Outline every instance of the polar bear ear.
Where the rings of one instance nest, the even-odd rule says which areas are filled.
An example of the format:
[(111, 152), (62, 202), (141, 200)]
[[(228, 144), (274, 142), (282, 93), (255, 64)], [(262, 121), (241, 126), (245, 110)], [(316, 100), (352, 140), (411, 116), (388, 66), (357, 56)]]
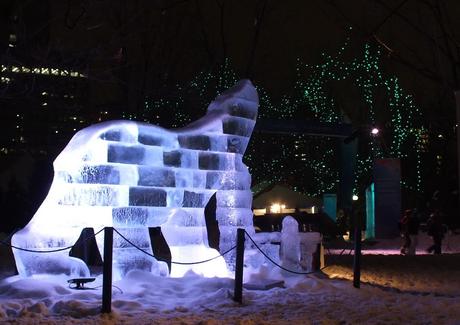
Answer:
[(241, 80), (232, 87), (221, 94), (208, 106), (207, 112), (210, 113), (219, 112), (233, 116), (252, 120), (256, 120), (259, 102), (257, 91), (251, 82), (252, 81), (246, 80)]

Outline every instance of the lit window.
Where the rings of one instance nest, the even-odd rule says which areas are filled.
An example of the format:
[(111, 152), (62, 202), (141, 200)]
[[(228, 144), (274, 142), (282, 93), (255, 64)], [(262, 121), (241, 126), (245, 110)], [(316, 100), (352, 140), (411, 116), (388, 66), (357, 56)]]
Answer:
[(281, 209), (281, 208), (280, 204), (276, 203), (275, 203), (271, 205), (270, 208), (270, 212), (273, 213), (280, 213)]
[(282, 213), (286, 208), (286, 206), (284, 204), (274, 203), (270, 206), (270, 212), (273, 213)]

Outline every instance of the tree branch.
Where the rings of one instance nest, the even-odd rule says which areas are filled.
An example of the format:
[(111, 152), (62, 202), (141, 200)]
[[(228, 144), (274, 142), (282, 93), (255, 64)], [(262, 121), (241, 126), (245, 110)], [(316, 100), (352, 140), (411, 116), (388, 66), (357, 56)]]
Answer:
[(265, 11), (268, 3), (268, 0), (262, 0), (264, 1), (262, 7), (262, 8), (259, 13), (255, 19), (255, 32), (250, 54), (247, 65), (246, 70), (246, 76), (249, 78), (253, 77), (252, 76), (252, 70), (255, 54), (256, 49), (259, 39), (262, 22), (265, 15)]

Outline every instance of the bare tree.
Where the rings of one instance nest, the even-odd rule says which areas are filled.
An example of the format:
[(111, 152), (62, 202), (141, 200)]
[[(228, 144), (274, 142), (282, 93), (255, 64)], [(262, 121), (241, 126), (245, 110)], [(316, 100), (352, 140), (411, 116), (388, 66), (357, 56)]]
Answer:
[[(432, 0), (425, 0), (411, 1), (407, 0), (389, 1), (384, 0), (360, 1), (364, 10), (364, 14), (373, 19), (365, 19), (355, 9), (360, 5), (350, 7), (346, 1), (336, 0), (327, 0), (329, 5), (335, 14), (341, 18), (347, 25), (352, 26), (355, 35), (367, 42), (373, 42), (381, 46), (388, 59), (404, 67), (426, 81), (425, 85), (430, 83), (437, 92), (439, 106), (435, 109), (425, 111), (429, 118), (440, 120), (449, 127), (456, 129), (457, 143), (457, 171), (460, 176), (460, 133), (458, 129), (460, 118), (460, 35), (457, 31), (460, 27), (456, 18), (460, 13), (460, 7), (458, 1)], [(443, 113), (441, 107), (450, 107)], [(460, 189), (460, 177), (458, 177), (458, 185)]]

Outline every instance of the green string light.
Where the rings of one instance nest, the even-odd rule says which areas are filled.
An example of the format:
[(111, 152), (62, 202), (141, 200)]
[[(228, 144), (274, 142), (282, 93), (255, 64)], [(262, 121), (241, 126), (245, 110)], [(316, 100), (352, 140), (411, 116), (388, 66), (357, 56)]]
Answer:
[[(354, 126), (371, 125), (384, 126), (383, 135), (387, 147), (382, 144), (382, 137), (365, 137), (364, 149), (358, 155), (355, 187), (362, 189), (368, 181), (374, 158), (390, 157), (399, 158), (413, 162), (414, 170), (413, 174), (405, 174), (401, 183), (406, 188), (420, 192), (422, 188), (420, 138), (425, 132), (416, 122), (421, 120), (421, 114), (410, 95), (406, 94), (400, 86), (397, 78), (385, 76), (380, 69), (380, 51), (368, 45), (364, 47), (362, 55), (349, 60), (345, 59), (350, 49), (346, 42), (335, 56), (322, 54), (320, 62), (314, 65), (303, 64), (298, 60), (297, 69), (297, 82), (291, 94), (286, 94), (275, 102), (264, 89), (257, 85), (260, 102), (259, 119), (315, 120), (323, 122), (338, 122), (343, 119), (344, 107), (339, 94), (353, 104), (354, 114), (362, 119)], [(263, 181), (269, 181), (273, 183), (286, 182), (297, 190), (315, 196), (330, 192), (336, 191), (338, 180), (337, 143), (335, 139), (295, 134), (277, 135), (254, 133), (244, 159), (250, 169), (253, 179), (253, 184)], [(125, 118), (145, 120), (153, 123), (161, 121), (161, 126), (174, 128), (184, 126), (203, 115), (208, 104), (218, 94), (234, 85), (238, 78), (227, 59), (223, 64), (212, 71), (204, 72), (185, 85), (176, 85), (173, 96), (149, 97), (145, 99), (145, 109), (137, 115), (126, 115)], [(352, 89), (354, 93), (344, 94), (346, 89)], [(347, 88), (341, 88), (344, 84)]]

